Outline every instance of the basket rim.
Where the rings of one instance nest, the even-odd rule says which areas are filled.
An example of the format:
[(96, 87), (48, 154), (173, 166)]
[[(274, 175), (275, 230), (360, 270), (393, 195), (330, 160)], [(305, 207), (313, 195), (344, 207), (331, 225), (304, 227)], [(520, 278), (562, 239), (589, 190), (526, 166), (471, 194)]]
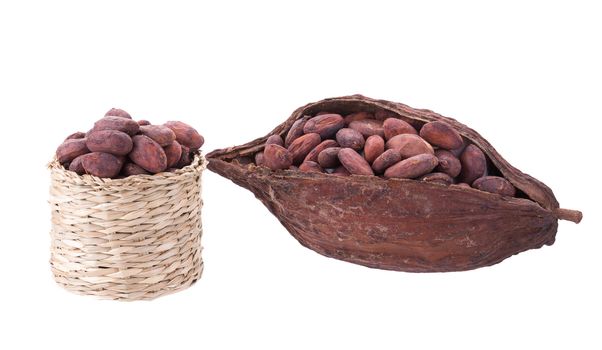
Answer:
[(66, 179), (83, 185), (100, 186), (108, 186), (113, 185), (118, 186), (150, 183), (161, 180), (178, 180), (193, 174), (201, 173), (207, 166), (208, 161), (200, 151), (194, 153), (193, 161), (188, 165), (173, 172), (163, 172), (155, 174), (149, 174), (133, 175), (123, 178), (116, 179), (108, 178), (102, 178), (88, 174), (80, 175), (63, 167), (55, 156), (46, 166), (50, 171), (52, 176), (61, 176)]

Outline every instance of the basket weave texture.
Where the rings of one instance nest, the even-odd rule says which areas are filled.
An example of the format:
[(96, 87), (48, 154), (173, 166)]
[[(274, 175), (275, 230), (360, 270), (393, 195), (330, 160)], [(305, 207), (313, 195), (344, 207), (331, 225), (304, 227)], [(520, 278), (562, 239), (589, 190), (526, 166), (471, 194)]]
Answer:
[(203, 270), (200, 241), (202, 234), (201, 211), (201, 176), (207, 162), (202, 155), (196, 155), (192, 164), (176, 171), (149, 175), (138, 175), (120, 179), (104, 179), (88, 175), (81, 176), (66, 170), (55, 160), (48, 165), (51, 172), (50, 203), (52, 214), (50, 265), (55, 281), (66, 289), (79, 294), (92, 295), (105, 299), (132, 300), (151, 299), (187, 288), (199, 279)]

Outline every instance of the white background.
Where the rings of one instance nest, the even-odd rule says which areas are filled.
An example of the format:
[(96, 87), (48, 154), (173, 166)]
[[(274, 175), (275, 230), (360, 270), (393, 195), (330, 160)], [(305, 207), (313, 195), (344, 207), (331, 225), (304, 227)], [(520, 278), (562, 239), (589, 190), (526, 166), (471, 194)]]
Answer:
[[(476, 2), (351, 2), (301, 1), (296, 3), (252, 1), (180, 2), (146, 2), (16, 1), (0, 3), (0, 99), (2, 163), (2, 252), (0, 256), (0, 348), (122, 349), (185, 348), (221, 349), (246, 348), (480, 349), (539, 348), (601, 349), (601, 293), (600, 174), (599, 169), (601, 101), (602, 94), (601, 11), (591, 2), (500, 2), (497, 6)], [(194, 124), (206, 138), (205, 151), (243, 143), (267, 133), (300, 106), (319, 99), (355, 93), (402, 102), (453, 117), (481, 132), (509, 162), (552, 187), (562, 207), (584, 211), (581, 225), (561, 221), (555, 245), (517, 255), (497, 265), (469, 272), (438, 274), (415, 274), (374, 270), (326, 258), (300, 246), (251, 193), (208, 171), (204, 175), (203, 237), (205, 269), (202, 279), (188, 290), (149, 302), (126, 303), (96, 300), (67, 293), (53, 282), (49, 268), (48, 162), (60, 141), (74, 130), (85, 131), (112, 106), (124, 108), (134, 116), (158, 123), (175, 118)]]

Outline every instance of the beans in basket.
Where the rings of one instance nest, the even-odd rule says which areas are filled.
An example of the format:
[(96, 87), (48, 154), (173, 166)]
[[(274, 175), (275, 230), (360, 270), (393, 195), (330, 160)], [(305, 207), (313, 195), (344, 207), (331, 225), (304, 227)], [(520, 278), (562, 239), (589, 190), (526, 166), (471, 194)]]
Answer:
[(104, 178), (120, 178), (133, 175), (152, 174), (179, 169), (190, 164), (195, 154), (204, 143), (204, 138), (192, 126), (180, 121), (169, 121), (162, 125), (154, 125), (146, 120), (134, 121), (128, 112), (121, 109), (113, 108), (95, 123), (92, 129), (87, 132), (76, 132), (68, 136), (56, 150), (56, 156), (58, 160), (64, 167), (81, 175), (88, 174)]

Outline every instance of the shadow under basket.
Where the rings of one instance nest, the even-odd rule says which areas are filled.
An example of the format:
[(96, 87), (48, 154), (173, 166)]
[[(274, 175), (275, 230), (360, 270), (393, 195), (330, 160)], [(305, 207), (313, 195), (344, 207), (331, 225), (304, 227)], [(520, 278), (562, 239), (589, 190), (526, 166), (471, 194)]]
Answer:
[(51, 171), (50, 202), (52, 215), (50, 264), (55, 281), (66, 289), (79, 294), (90, 295), (105, 299), (126, 300), (137, 300), (152, 299), (187, 288), (199, 279), (203, 270), (201, 251), (202, 222), (201, 175), (206, 166), (206, 159), (197, 153), (192, 164), (174, 172), (166, 172), (153, 175), (136, 175), (121, 179), (105, 179), (87, 175), (80, 176), (64, 168), (56, 159), (48, 165)]

